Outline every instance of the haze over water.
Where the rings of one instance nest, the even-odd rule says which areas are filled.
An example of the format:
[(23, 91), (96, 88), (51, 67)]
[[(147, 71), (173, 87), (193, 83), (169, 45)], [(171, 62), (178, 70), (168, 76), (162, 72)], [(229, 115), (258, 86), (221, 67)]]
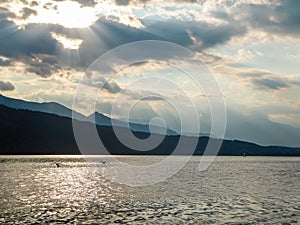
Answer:
[[(116, 166), (108, 157), (99, 157), (99, 162), (104, 160), (107, 164), (87, 162), (84, 158), (78, 156), (1, 156), (0, 171), (1, 178), (0, 183), (0, 224), (66, 224), (107, 224), (114, 223), (127, 224), (260, 224), (300, 224), (300, 157), (217, 157), (217, 159), (207, 171), (201, 172), (197, 170), (199, 163), (200, 157), (195, 157), (177, 174), (164, 182), (144, 187), (131, 187), (106, 180), (100, 175), (99, 169)], [(140, 156), (132, 157), (126, 156), (119, 159), (125, 162), (136, 165), (149, 164), (158, 161), (162, 157), (154, 156)], [(54, 161), (60, 162), (61, 168), (56, 168)]]

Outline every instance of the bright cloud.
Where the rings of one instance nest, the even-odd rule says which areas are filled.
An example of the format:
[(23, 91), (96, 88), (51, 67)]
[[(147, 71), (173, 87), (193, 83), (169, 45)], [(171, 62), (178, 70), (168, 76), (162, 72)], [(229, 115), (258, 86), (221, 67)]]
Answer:
[(79, 49), (80, 45), (82, 44), (83, 40), (77, 39), (67, 38), (66, 36), (62, 35), (56, 34), (52, 32), (51, 35), (54, 39), (55, 39), (61, 44), (62, 44), (65, 49)]

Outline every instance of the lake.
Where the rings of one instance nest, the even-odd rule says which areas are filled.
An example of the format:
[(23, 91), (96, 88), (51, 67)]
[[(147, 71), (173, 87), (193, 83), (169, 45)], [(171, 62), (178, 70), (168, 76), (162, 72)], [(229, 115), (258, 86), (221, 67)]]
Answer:
[[(81, 156), (0, 156), (0, 224), (63, 224), (67, 223), (72, 224), (185, 224), (300, 224), (300, 157), (217, 157), (208, 170), (202, 172), (198, 170), (200, 157), (194, 155), (183, 169), (167, 180), (156, 184), (142, 187), (133, 187), (107, 180), (98, 171), (116, 166), (110, 157), (97, 157), (98, 163), (87, 161)], [(160, 160), (162, 156), (124, 156), (117, 158), (124, 162), (135, 165), (151, 164)], [(56, 166), (54, 162), (59, 162), (60, 168)], [(178, 155), (177, 160), (182, 160)]]

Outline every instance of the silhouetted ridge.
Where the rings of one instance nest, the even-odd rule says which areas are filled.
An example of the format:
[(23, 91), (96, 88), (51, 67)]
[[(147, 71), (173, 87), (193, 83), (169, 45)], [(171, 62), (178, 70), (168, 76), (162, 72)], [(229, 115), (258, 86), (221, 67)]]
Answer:
[[(81, 154), (78, 148), (74, 137), (72, 125), (72, 119), (47, 113), (37, 112), (21, 109), (15, 109), (0, 105), (0, 154)], [(176, 135), (170, 136), (165, 136), (161, 144), (151, 151), (136, 151), (125, 146), (116, 138), (113, 128), (110, 126), (97, 126), (98, 133), (105, 146), (111, 154), (119, 154), (166, 155), (171, 154), (179, 141), (180, 136)], [(273, 146), (264, 147), (256, 144), (234, 140), (224, 140), (219, 155), (243, 155), (245, 152), (247, 156), (255, 155), (268, 156), (300, 156), (300, 148), (293, 148)], [(183, 139), (194, 139), (199, 142), (194, 154), (202, 155), (208, 141), (208, 137), (192, 137), (182, 136)], [(105, 154), (105, 150), (93, 149), (92, 147), (84, 153), (91, 154)], [(134, 132), (135, 136), (142, 138), (147, 138), (150, 134), (143, 132)], [(95, 126), (93, 123), (82, 121), (74, 121), (85, 127)], [(122, 127), (117, 127), (121, 133), (131, 132), (128, 128)], [(158, 136), (161, 134), (153, 134)]]

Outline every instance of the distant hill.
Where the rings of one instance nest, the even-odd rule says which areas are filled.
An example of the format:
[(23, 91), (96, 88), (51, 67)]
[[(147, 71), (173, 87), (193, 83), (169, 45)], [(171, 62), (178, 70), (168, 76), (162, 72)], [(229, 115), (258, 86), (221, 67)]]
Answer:
[[(52, 114), (21, 109), (10, 108), (0, 104), (0, 154), (80, 154), (73, 134), (72, 123), (72, 119)], [(154, 149), (146, 152), (133, 150), (126, 147), (117, 139), (111, 126), (97, 126), (98, 133), (104, 144), (111, 154), (127, 154), (131, 155), (135, 154), (166, 155), (171, 154), (178, 142), (180, 136), (176, 135), (170, 136), (165, 136), (161, 144)], [(292, 148), (272, 146), (265, 147), (246, 142), (225, 140), (218, 155), (243, 155), (245, 152), (247, 155), (276, 156), (300, 156), (300, 148)], [(198, 143), (195, 153), (197, 155), (201, 155), (208, 141), (208, 137), (188, 137), (182, 136), (183, 139), (188, 138), (194, 138)], [(105, 154), (104, 149), (87, 149), (87, 154)], [(149, 136), (149, 133), (143, 132), (133, 132), (138, 138), (145, 138)], [(84, 121), (75, 121), (78, 125), (87, 126), (94, 126), (92, 123)], [(131, 132), (128, 128), (118, 127), (119, 131), (124, 133)], [(161, 134), (154, 134), (159, 136)]]
[[(58, 103), (52, 102), (44, 102), (40, 103), (36, 102), (31, 102), (7, 97), (0, 94), (0, 104), (14, 109), (23, 109), (33, 111), (48, 113), (56, 115), (65, 117), (72, 118), (72, 111), (74, 118), (80, 121), (87, 121), (95, 123), (99, 125), (106, 126), (111, 126), (113, 121), (115, 126), (126, 127), (130, 127), (131, 130), (136, 131), (142, 132), (146, 132), (150, 133), (150, 127), (146, 124), (127, 123), (123, 121), (114, 120), (102, 114), (97, 112), (87, 117), (77, 112), (75, 112), (68, 108)], [(164, 129), (160, 127), (153, 126), (151, 130), (156, 132), (154, 133), (164, 134)], [(167, 129), (166, 132), (169, 135), (176, 135), (176, 132), (169, 129)]]
[[(2, 105), (15, 109), (23, 109), (33, 111), (48, 113), (58, 115), (60, 116), (72, 118), (72, 110), (58, 103), (52, 102), (42, 102), (42, 103), (26, 101), (7, 97), (0, 94), (0, 105)], [(74, 117), (75, 115), (78, 120), (82, 120), (82, 121), (86, 120), (86, 117), (78, 112), (74, 112)]]
[[(153, 133), (164, 134), (164, 128), (159, 127), (155, 126), (151, 126), (151, 130), (150, 129), (150, 125), (144, 124), (139, 124), (130, 122), (130, 123), (123, 121), (112, 119), (104, 115), (97, 112), (88, 117), (87, 121), (95, 123), (99, 125), (108, 126), (112, 126), (112, 125), (120, 127), (124, 127), (129, 128), (134, 131), (150, 133), (153, 131), (155, 132)], [(167, 129), (166, 132), (167, 135), (177, 135), (177, 133), (176, 132), (169, 129)]]

